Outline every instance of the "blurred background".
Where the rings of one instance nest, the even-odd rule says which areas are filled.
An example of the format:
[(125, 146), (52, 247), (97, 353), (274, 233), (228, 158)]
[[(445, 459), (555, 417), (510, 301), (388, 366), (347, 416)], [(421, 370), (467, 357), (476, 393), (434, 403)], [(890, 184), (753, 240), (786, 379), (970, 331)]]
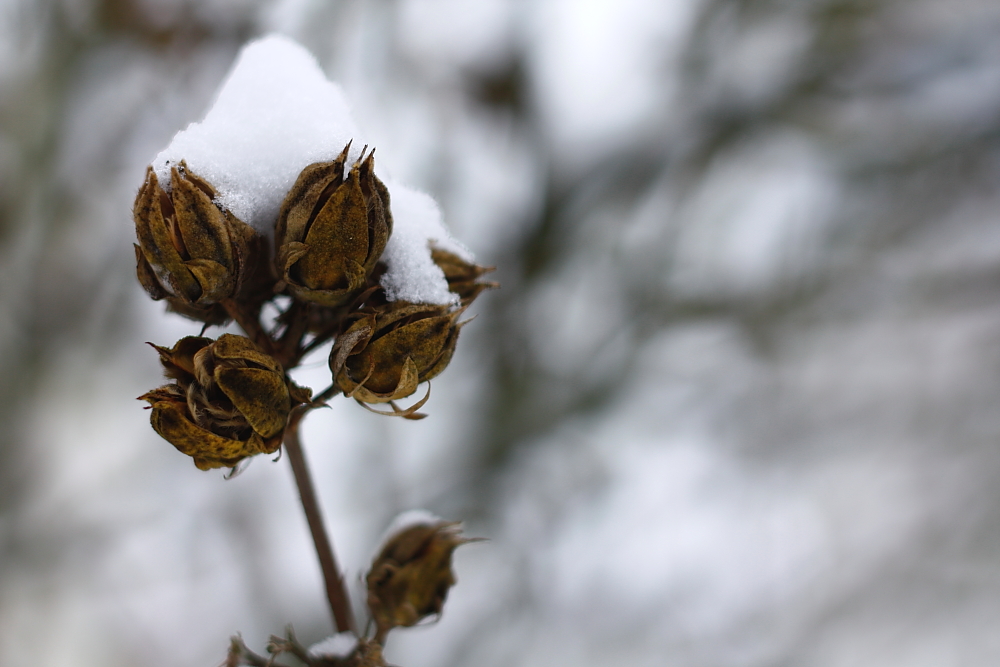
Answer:
[[(162, 382), (157, 358), (143, 341), (167, 344), (200, 328), (148, 300), (135, 280), (130, 209), (145, 166), (179, 129), (201, 118), (242, 43), (275, 30), (301, 41), (344, 88), (385, 169), (438, 198), (453, 233), (496, 271), (503, 289), (480, 296), (450, 369), (434, 382), (428, 419), (418, 423), (380, 418), (343, 399), (307, 419), (304, 437), (338, 555), (356, 585), (386, 524), (400, 510), (425, 507), (490, 540), (457, 551), (458, 580), (439, 624), (392, 634), (387, 657), (402, 666), (942, 667), (1000, 665), (1000, 46), (1000, 3), (975, 0), (1, 0), (0, 23), (0, 665), (218, 665), (237, 631), (257, 651), (289, 622), (307, 644), (331, 633), (319, 573), (287, 463), (259, 457), (236, 479), (201, 471), (152, 432), (137, 396)], [(322, 353), (295, 376), (308, 385), (326, 386)]]

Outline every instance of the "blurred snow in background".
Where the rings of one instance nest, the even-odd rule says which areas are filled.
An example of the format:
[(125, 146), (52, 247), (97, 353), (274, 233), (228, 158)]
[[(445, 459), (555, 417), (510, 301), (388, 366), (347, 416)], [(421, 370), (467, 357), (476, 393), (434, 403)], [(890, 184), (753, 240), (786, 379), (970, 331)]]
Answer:
[[(415, 423), (380, 418), (343, 399), (308, 417), (304, 438), (338, 554), (355, 586), (387, 522), (400, 511), (422, 506), (491, 541), (457, 550), (457, 584), (438, 625), (393, 633), (387, 657), (405, 667), (461, 665), (923, 667), (1000, 663), (1000, 268), (1000, 5), (990, 0), (626, 0), (394, 0), (2, 0), (0, 11), (0, 441), (0, 665), (214, 665), (222, 661), (230, 634), (238, 632), (256, 649), (290, 622), (306, 644), (330, 635), (320, 578), (287, 464), (259, 458), (236, 480), (201, 472), (154, 434), (136, 397), (160, 382), (159, 364), (142, 341), (169, 344), (199, 328), (146, 299), (134, 278), (130, 208), (148, 160), (207, 109), (242, 44), (275, 30), (302, 42), (344, 90), (356, 120), (392, 177), (435, 195), (451, 232), (497, 271), (503, 289), (480, 297), (450, 369), (435, 381), (427, 420)], [(305, 385), (325, 386), (322, 352), (295, 374)]]

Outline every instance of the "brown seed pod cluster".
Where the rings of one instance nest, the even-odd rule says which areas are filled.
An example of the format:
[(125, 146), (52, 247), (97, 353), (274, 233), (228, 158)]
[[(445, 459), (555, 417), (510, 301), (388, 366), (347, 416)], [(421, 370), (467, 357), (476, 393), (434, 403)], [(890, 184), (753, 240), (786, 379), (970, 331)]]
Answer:
[[(246, 335), (186, 336), (170, 347), (154, 345), (168, 383), (138, 397), (149, 404), (151, 427), (200, 469), (233, 468), (256, 454), (274, 454), (286, 442), (292, 466), (300, 455), (297, 426), (304, 413), (339, 392), (378, 413), (417, 419), (430, 391), (407, 408), (398, 404), (445, 369), (454, 354), (466, 309), (483, 290), (497, 285), (481, 279), (489, 270), (442, 249), (427, 248), (455, 298), (448, 304), (390, 301), (379, 280), (387, 269), (381, 258), (394, 228), (388, 190), (375, 174), (373, 153), (362, 149), (360, 158), (348, 166), (349, 143), (333, 161), (307, 165), (287, 194), (275, 222), (273, 242), (221, 207), (214, 186), (181, 163), (171, 169), (169, 187), (164, 187), (150, 168), (135, 200), (137, 278), (151, 298), (166, 301), (170, 309), (210, 327), (235, 321)], [(272, 637), (269, 660), (255, 654), (234, 637), (226, 665), (270, 665), (278, 655), (289, 652), (308, 667), (385, 667), (383, 647), (389, 631), (439, 617), (449, 590), (456, 583), (450, 562), (455, 548), (472, 540), (462, 537), (459, 524), (434, 519), (412, 523), (387, 537), (367, 576), (370, 622), (364, 635), (354, 633), (347, 593), (342, 593), (345, 623), (333, 608), (338, 627), (357, 639), (343, 655), (311, 654), (289, 632), (286, 639)], [(311, 390), (296, 385), (287, 374), (307, 354), (329, 342), (330, 386), (314, 398)], [(267, 303), (280, 313), (269, 322), (262, 316)]]
[[(238, 636), (232, 637), (225, 667), (283, 667), (278, 658), (309, 667), (388, 667), (383, 650), (389, 631), (439, 618), (455, 578), (451, 557), (458, 546), (474, 540), (462, 537), (460, 525), (421, 513), (399, 518), (373, 561), (366, 579), (369, 620), (360, 627), (327, 531), (301, 441), (302, 418), (339, 393), (378, 413), (418, 420), (430, 394), (429, 382), (442, 373), (454, 356), (465, 313), (480, 293), (497, 285), (484, 279), (490, 268), (473, 264), (461, 250), (435, 247), (436, 213), (423, 196), (393, 185), (398, 216), (394, 219), (389, 189), (376, 174), (374, 151), (348, 145), (327, 151), (331, 130), (337, 134), (351, 126), (336, 86), (324, 80), (314, 60), (302, 47), (281, 36), (268, 36), (247, 46), (235, 68), (247, 76), (231, 75), (193, 141), (175, 140), (157, 159), (169, 160), (147, 170), (134, 204), (136, 275), (147, 295), (202, 326), (170, 346), (153, 344), (167, 382), (138, 398), (147, 403), (153, 430), (201, 469), (232, 468), (229, 478), (254, 455), (284, 453), (293, 474), (317, 554), (336, 635), (307, 649), (288, 627), (285, 637), (271, 636), (264, 656), (254, 653)], [(296, 384), (289, 375), (306, 357), (328, 350), (329, 386), (316, 392)], [(243, 87), (265, 108), (248, 120), (214, 108), (247, 108)], [(289, 161), (320, 147), (329, 159), (286, 172)], [(291, 88), (272, 87), (272, 67), (294, 70)], [(210, 337), (204, 334), (213, 326), (234, 327)], [(319, 91), (311, 103), (298, 93), (303, 90)], [(324, 127), (313, 127), (308, 118), (323, 118)], [(423, 383), (428, 388), (420, 400), (414, 398)], [(272, 131), (294, 129), (295, 137)], [(257, 69), (267, 62), (266, 77)]]
[[(155, 346), (171, 383), (139, 397), (150, 403), (152, 427), (180, 451), (192, 457), (199, 468), (231, 467), (250, 455), (277, 451), (292, 407), (310, 401), (308, 391), (296, 387), (285, 374), (309, 352), (331, 341), (331, 386), (318, 398), (321, 402), (337, 391), (365, 405), (385, 405), (376, 412), (416, 419), (429, 394), (407, 408), (397, 404), (444, 370), (455, 350), (464, 311), (483, 290), (497, 285), (481, 279), (489, 270), (442, 249), (428, 249), (456, 298), (453, 305), (389, 301), (379, 283), (386, 266), (380, 260), (394, 228), (388, 189), (375, 174), (374, 152), (362, 149), (359, 159), (348, 165), (350, 143), (333, 160), (305, 166), (286, 196), (275, 221), (273, 243), (221, 206), (216, 189), (182, 162), (171, 168), (169, 185), (162, 185), (150, 167), (132, 209), (139, 243), (135, 246), (138, 280), (153, 299), (166, 300), (170, 309), (209, 326), (235, 321), (247, 336), (186, 337), (171, 348)], [(267, 302), (286, 304), (272, 324), (262, 321), (262, 308)]]

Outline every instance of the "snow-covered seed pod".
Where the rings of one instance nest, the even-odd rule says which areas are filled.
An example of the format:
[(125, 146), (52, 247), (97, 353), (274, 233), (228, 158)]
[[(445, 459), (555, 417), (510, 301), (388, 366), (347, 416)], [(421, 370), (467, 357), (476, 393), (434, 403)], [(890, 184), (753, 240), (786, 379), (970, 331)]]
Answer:
[(293, 298), (332, 307), (343, 304), (364, 288), (389, 239), (392, 229), (388, 190), (374, 173), (373, 151), (360, 159), (344, 174), (350, 143), (334, 161), (310, 164), (301, 173), (282, 204), (275, 228), (276, 268)]
[(133, 214), (138, 242), (135, 246), (138, 280), (154, 300), (167, 299), (174, 310), (199, 321), (217, 324), (229, 319), (219, 301), (235, 296), (243, 280), (255, 232), (230, 212), (221, 210), (214, 202), (217, 193), (208, 182), (191, 173), (183, 162), (171, 170), (170, 192), (165, 191), (152, 168), (147, 169), (146, 178), (136, 197)]

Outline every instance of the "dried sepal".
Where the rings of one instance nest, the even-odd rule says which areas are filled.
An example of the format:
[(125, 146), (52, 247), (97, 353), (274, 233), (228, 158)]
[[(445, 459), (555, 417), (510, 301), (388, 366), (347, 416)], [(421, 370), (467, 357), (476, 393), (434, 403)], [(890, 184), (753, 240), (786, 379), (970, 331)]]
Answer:
[(289, 293), (298, 300), (333, 307), (343, 305), (364, 289), (388, 241), (392, 228), (388, 189), (374, 174), (373, 151), (362, 157), (344, 174), (350, 142), (334, 161), (309, 165), (301, 173), (282, 204), (275, 229), (276, 248), (276, 268)]
[(243, 459), (261, 453), (273, 453), (279, 448), (292, 405), (309, 401), (309, 391), (290, 383), (277, 361), (258, 350), (247, 337), (225, 334), (215, 341), (204, 337), (184, 337), (171, 348), (152, 345), (159, 353), (165, 375), (174, 382), (140, 396), (152, 406), (151, 423), (156, 431), (183, 453), (193, 458), (196, 466), (201, 469), (236, 466)]
[(449, 590), (457, 581), (451, 567), (453, 551), (459, 546), (476, 540), (461, 536), (461, 523), (438, 520), (426, 520), (404, 527), (388, 537), (375, 559), (366, 577), (369, 609), (376, 627), (375, 641), (382, 643), (391, 628), (412, 626), (428, 618), (440, 616)]
[(363, 401), (356, 399), (361, 406), (370, 412), (385, 416), (395, 416), (414, 421), (424, 419), (427, 415), (418, 411), (430, 399), (430, 384), (428, 384), (427, 389), (424, 396), (415, 403), (402, 409), (395, 401), (388, 401), (389, 410), (380, 410), (372, 407)]

